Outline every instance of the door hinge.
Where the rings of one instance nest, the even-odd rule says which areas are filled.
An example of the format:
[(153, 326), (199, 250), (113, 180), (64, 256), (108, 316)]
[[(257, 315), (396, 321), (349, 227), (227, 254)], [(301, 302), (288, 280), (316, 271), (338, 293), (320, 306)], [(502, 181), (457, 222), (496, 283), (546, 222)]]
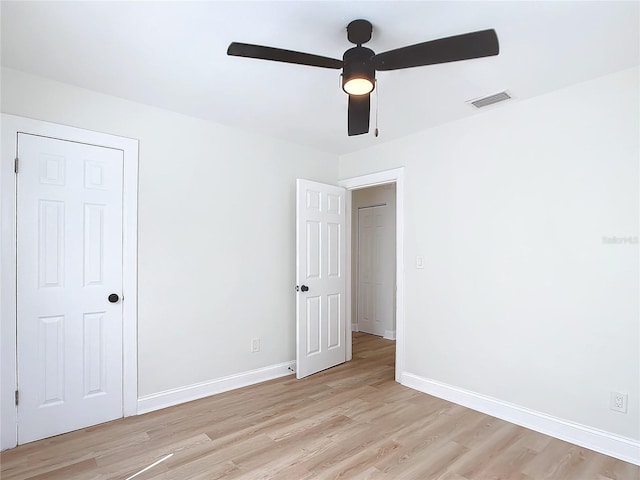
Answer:
[(19, 159), (17, 156), (14, 160), (14, 172), (17, 174), (19, 170)]
[(19, 392), (17, 389), (15, 392), (15, 405), (18, 406), (19, 402)]

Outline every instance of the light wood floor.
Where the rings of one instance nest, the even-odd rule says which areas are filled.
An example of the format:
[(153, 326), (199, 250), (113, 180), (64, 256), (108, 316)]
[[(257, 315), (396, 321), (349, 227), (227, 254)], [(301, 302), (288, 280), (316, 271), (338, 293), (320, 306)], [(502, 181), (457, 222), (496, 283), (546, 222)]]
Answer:
[(298, 381), (291, 376), (144, 415), (124, 419), (21, 446), (3, 453), (0, 458), (2, 480), (24, 479), (71, 480), (123, 480), (170, 453), (172, 457), (140, 475), (134, 480), (241, 479), (422, 479), (459, 480), (494, 479), (534, 480), (543, 479), (608, 480), (635, 480), (640, 478), (640, 467), (611, 458), (409, 389), (394, 382), (394, 342), (364, 334), (354, 334), (354, 361)]

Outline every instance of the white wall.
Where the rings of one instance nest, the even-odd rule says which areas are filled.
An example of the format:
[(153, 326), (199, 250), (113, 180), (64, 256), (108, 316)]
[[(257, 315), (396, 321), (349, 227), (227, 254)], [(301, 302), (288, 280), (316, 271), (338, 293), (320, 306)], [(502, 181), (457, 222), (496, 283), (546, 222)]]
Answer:
[[(395, 184), (391, 183), (352, 191), (351, 208), (352, 223), (351, 244), (352, 253), (351, 262), (352, 273), (351, 278), (351, 290), (352, 294), (351, 311), (352, 324), (357, 322), (357, 299), (358, 291), (357, 287), (358, 257), (358, 212), (359, 208), (383, 204), (388, 205), (388, 214), (391, 218), (392, 223), (388, 226), (386, 244), (388, 244), (390, 254), (395, 258), (395, 227), (396, 189)], [(391, 308), (391, 316), (387, 318), (384, 327), (386, 331), (391, 332), (395, 337), (395, 260), (392, 269), (393, 280), (390, 283), (390, 287), (393, 291), (393, 298)]]
[[(434, 128), (416, 135), (344, 156), (340, 160), (341, 179), (405, 165), (405, 305), (406, 371), (427, 382), (433, 381), (636, 441), (640, 438), (640, 360), (638, 244), (604, 244), (604, 236), (638, 237), (639, 209), (639, 69), (631, 69), (528, 100), (506, 104), (466, 119)], [(629, 408), (627, 415), (609, 409), (610, 391), (628, 392)], [(415, 256), (425, 255), (425, 270), (415, 270)]]
[[(2, 69), (2, 112), (139, 139), (139, 354), (139, 395), (143, 396), (290, 361), (295, 358), (295, 234), (294, 225), (295, 177), (335, 183), (337, 177), (337, 160), (334, 156), (266, 137), (249, 134), (201, 120), (123, 100), (6, 69)], [(250, 340), (261, 337), (261, 352), (250, 354)]]

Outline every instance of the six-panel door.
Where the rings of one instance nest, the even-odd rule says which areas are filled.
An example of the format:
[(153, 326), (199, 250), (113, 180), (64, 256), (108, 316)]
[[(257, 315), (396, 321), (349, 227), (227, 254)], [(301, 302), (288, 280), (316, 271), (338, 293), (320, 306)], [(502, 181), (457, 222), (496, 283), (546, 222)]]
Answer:
[(18, 142), (19, 172), (17, 176), (17, 336), (19, 402), (18, 409), (18, 440), (20, 444), (115, 419), (123, 416), (122, 381), (122, 298), (113, 303), (108, 298), (110, 294), (122, 295), (122, 205), (123, 151), (27, 134), (19, 134)]
[(346, 361), (345, 328), (346, 256), (345, 257), (346, 237), (345, 189), (330, 185), (299, 179), (297, 185), (297, 284), (299, 288), (297, 295), (297, 377), (301, 378)]

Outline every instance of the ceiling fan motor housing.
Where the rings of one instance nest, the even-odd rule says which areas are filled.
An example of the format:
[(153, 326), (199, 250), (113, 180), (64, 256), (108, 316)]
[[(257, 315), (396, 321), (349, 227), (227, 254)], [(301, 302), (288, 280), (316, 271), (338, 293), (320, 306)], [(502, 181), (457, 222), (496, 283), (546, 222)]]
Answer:
[(369, 80), (372, 86), (371, 91), (375, 88), (375, 70), (372, 59), (375, 54), (371, 49), (361, 46), (357, 46), (346, 51), (343, 56), (343, 65), (342, 86), (344, 91), (349, 93), (345, 86), (350, 81), (356, 79), (365, 79)]

